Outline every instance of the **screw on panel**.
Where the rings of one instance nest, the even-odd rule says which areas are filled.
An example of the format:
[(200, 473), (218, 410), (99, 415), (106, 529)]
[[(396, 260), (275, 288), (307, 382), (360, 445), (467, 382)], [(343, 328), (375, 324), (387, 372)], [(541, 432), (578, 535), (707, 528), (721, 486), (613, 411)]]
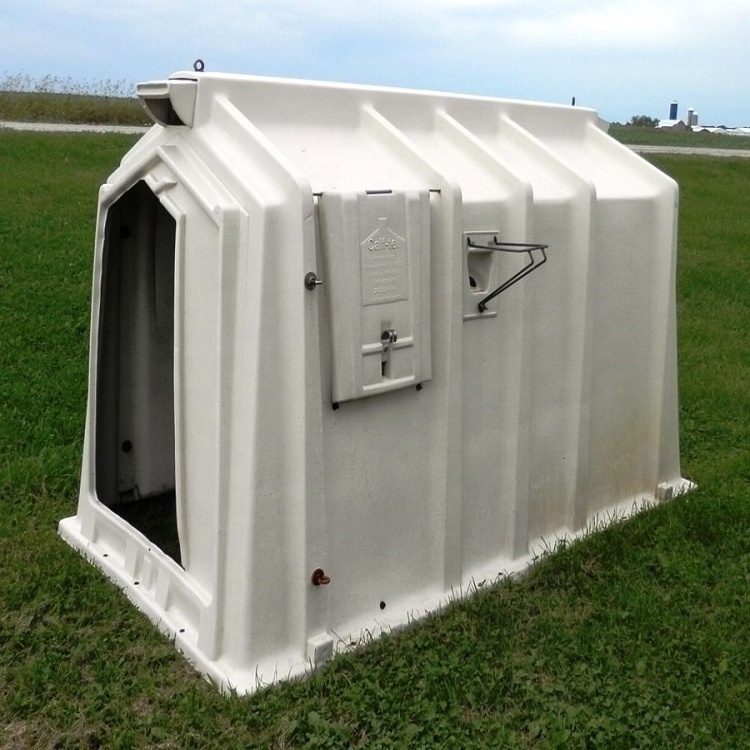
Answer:
[(315, 289), (318, 286), (323, 284), (323, 280), (318, 277), (315, 272), (308, 272), (304, 278), (304, 284), (306, 288), (311, 291)]

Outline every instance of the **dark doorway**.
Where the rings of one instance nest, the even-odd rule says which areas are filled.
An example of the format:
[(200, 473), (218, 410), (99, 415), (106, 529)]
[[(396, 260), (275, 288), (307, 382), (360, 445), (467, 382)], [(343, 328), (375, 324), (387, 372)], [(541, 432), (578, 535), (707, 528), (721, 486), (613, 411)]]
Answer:
[(177, 536), (175, 486), (174, 353), (174, 311), (176, 222), (144, 182), (138, 182), (109, 209), (106, 220), (101, 281), (101, 299), (98, 335), (96, 406), (96, 488), (98, 499), (120, 515), (179, 562), (179, 544)]

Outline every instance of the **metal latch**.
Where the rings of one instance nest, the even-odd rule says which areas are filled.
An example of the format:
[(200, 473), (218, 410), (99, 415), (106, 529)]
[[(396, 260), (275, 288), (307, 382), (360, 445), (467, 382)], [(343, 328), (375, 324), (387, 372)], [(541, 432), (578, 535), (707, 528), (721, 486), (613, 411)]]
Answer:
[(391, 346), (397, 342), (398, 336), (396, 330), (390, 328), (382, 331), (381, 336), (382, 353), (381, 370), (381, 374), (383, 377), (387, 376), (387, 366), (389, 362)]
[(502, 283), (494, 290), (478, 302), (479, 313), (485, 312), (487, 303), (545, 263), (547, 259), (546, 252), (548, 245), (542, 244), (503, 242), (498, 240), (495, 235), (491, 244), (480, 244), (472, 241), (471, 237), (467, 237), (467, 248), (474, 249), (514, 253), (526, 253), (529, 261), (523, 268)]

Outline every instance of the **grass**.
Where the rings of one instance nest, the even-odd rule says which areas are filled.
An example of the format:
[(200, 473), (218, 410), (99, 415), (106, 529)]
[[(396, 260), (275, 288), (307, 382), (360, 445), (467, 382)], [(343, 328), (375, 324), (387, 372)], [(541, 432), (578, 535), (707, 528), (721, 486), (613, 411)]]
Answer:
[(249, 698), (223, 698), (200, 678), (118, 591), (56, 536), (57, 520), (75, 511), (85, 402), (89, 291), (97, 188), (135, 137), (0, 133), (0, 598), (0, 748), (345, 748), (503, 748), (738, 748), (750, 745), (750, 348), (746, 342), (750, 323), (750, 216), (745, 208), (750, 165), (746, 160), (659, 156), (652, 161), (680, 181), (682, 199), (678, 286), (683, 470), (701, 486), (697, 492), (566, 547), (540, 561), (527, 577), (492, 588), (412, 627), (343, 656), (306, 681), (279, 685)]
[(92, 83), (79, 83), (73, 80), (50, 76), (34, 79), (26, 75), (6, 73), (0, 80), (0, 121), (136, 125), (150, 125), (151, 121), (134, 95), (135, 86), (122, 81), (104, 81)]

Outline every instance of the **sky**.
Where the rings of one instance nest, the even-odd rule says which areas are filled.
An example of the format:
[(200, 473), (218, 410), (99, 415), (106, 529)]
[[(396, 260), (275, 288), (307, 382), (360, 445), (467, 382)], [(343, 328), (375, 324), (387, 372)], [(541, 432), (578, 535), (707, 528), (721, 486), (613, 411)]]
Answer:
[(750, 126), (750, 0), (429, 0), (27, 0), (0, 0), (0, 79), (24, 74), (35, 80), (48, 75), (83, 83), (118, 81), (130, 90), (139, 81), (164, 79), (176, 71), (190, 70), (198, 57), (204, 61), (206, 71), (336, 81), (433, 90), (567, 104), (575, 97), (577, 105), (594, 109), (608, 122), (626, 122), (634, 115), (668, 118), (670, 101), (679, 101), (679, 116), (684, 118), (689, 107), (698, 112), (701, 125)]

